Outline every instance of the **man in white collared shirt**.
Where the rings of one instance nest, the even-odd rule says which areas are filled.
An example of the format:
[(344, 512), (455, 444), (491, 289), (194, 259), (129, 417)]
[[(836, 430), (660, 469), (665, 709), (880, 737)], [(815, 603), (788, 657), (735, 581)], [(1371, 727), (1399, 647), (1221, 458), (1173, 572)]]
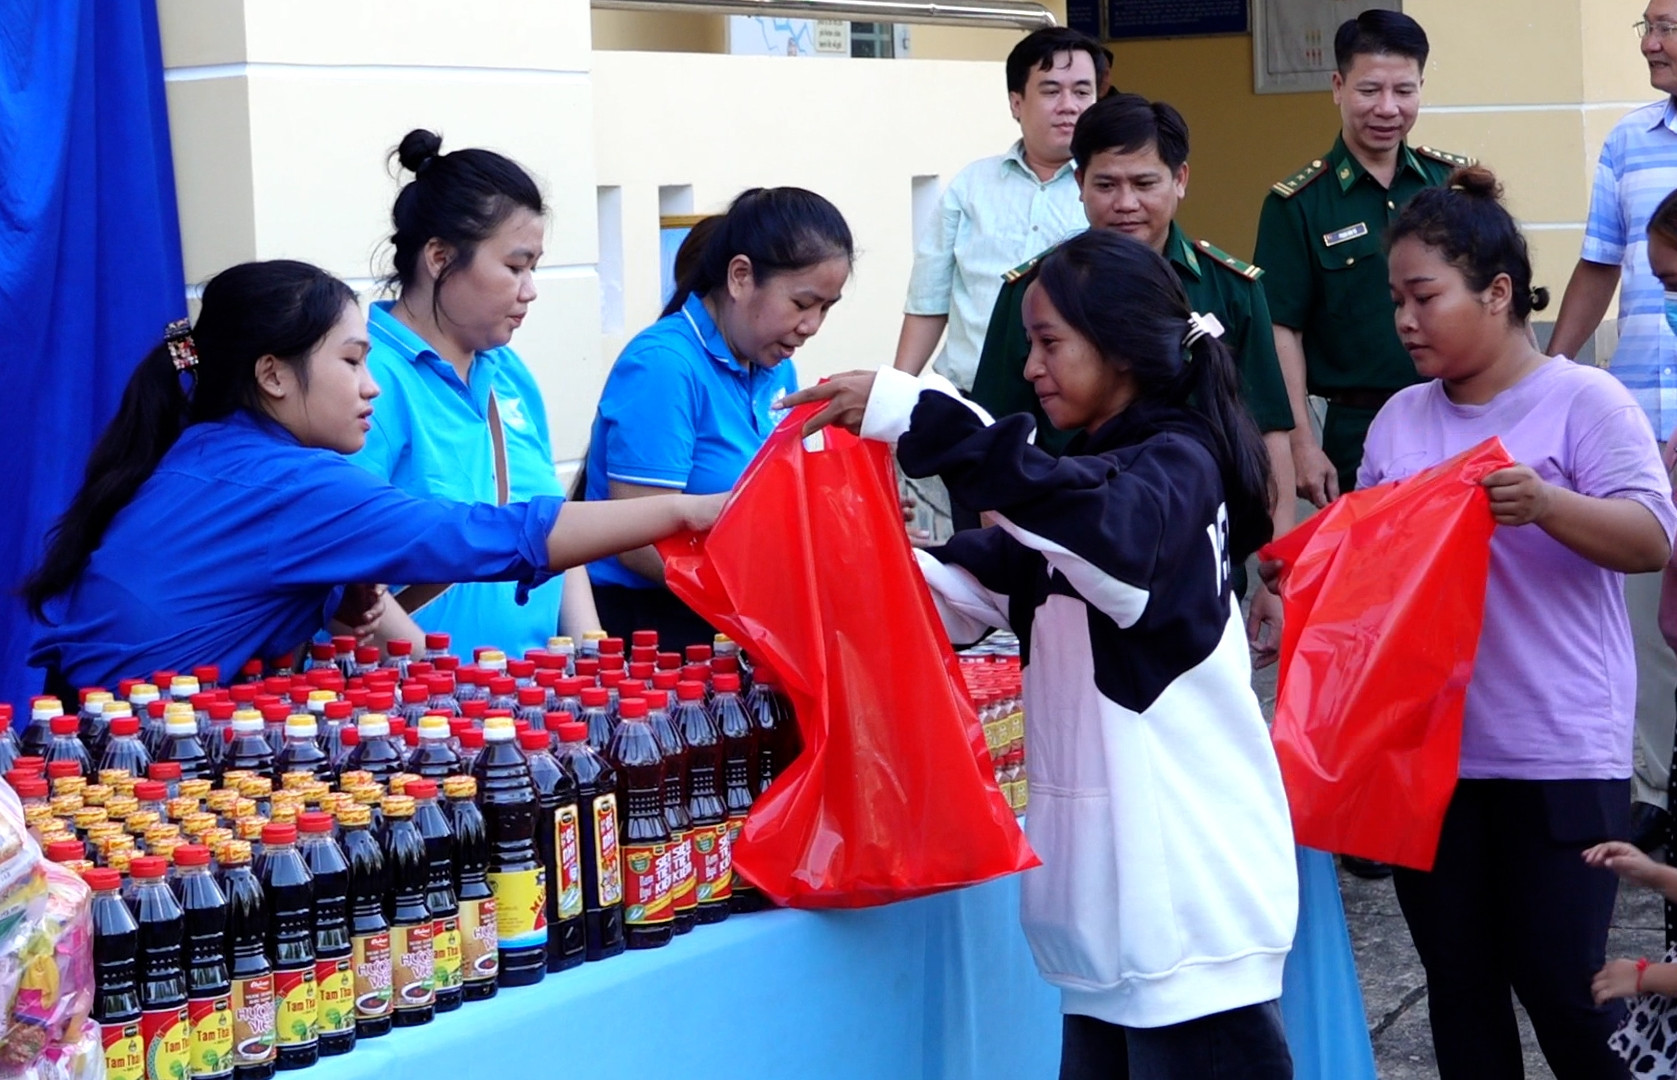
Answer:
[(991, 311), (1007, 271), (1086, 225), (1069, 146), (1077, 119), (1105, 88), (1111, 57), (1096, 41), (1077, 31), (1058, 27), (1034, 31), (1013, 48), (1006, 63), (1009, 104), (1022, 136), (1006, 154), (973, 162), (956, 175), (940, 199), (938, 218), (918, 240), (895, 362), (896, 368), (918, 375), (944, 339), (935, 369), (964, 391), (970, 390)]

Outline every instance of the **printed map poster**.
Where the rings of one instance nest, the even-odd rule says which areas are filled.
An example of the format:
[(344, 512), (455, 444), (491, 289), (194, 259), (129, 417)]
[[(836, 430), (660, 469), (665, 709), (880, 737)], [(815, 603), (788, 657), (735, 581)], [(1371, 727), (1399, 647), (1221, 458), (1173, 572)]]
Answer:
[(728, 18), (728, 51), (734, 55), (756, 55), (850, 57), (850, 27), (847, 21), (733, 15)]
[(1401, 0), (1253, 0), (1254, 90), (1259, 93), (1318, 92), (1329, 89), (1334, 66), (1333, 43), (1338, 26), (1367, 9), (1401, 10)]

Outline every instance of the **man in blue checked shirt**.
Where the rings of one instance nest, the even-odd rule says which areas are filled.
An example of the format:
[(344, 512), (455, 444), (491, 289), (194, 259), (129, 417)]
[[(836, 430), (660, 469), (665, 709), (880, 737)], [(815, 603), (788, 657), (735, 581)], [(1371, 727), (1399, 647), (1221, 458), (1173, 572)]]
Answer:
[[(1651, 0), (1635, 27), (1652, 85), (1663, 97), (1626, 115), (1608, 135), (1598, 163), (1581, 256), (1565, 292), (1549, 348), (1550, 354), (1575, 357), (1600, 323), (1616, 288), (1619, 292), (1618, 343), (1607, 368), (1624, 383), (1646, 413), (1657, 437), (1668, 440), (1677, 426), (1677, 339), (1664, 321), (1663, 288), (1648, 266), (1646, 229), (1650, 215), (1666, 195), (1677, 187), (1677, 54), (1677, 0)], [(1628, 576), (1625, 592), (1635, 637), (1638, 680), (1632, 839), (1645, 849), (1663, 842), (1674, 733), (1674, 696), (1677, 692), (1677, 657), (1663, 640), (1656, 623), (1661, 573)]]

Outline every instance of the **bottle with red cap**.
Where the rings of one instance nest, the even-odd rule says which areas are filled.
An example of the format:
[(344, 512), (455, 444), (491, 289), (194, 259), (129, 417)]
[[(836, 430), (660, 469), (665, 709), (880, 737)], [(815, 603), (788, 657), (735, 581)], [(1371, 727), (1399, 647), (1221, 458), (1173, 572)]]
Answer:
[(364, 678), (369, 673), (378, 669), (381, 663), (381, 651), (377, 645), (355, 646), (352, 655), (352, 660), (350, 668), (345, 674), (346, 679), (352, 679), (358, 677)]
[(174, 886), (183, 911), (189, 1019), (191, 1027), (190, 1075), (195, 1078), (231, 1077), (234, 1069), (234, 1046), (230, 972), (227, 964), (229, 907), (225, 896), (210, 870), (211, 851), (198, 843), (176, 847), (173, 860), (179, 873)]
[(318, 742), (322, 751), (325, 755), (328, 767), (342, 755), (341, 732), (345, 726), (352, 722), (353, 704), (347, 700), (326, 702), (323, 712), (324, 722), (320, 729)]
[(314, 671), (334, 666), (335, 648), (331, 642), (316, 642), (310, 644), (307, 649), (307, 657), (303, 669), (304, 674)]
[(727, 919), (732, 895), (731, 851), (726, 808), (723, 798), (721, 734), (705, 705), (705, 687), (701, 682), (683, 681), (677, 687), (678, 706), (671, 719), (687, 748), (687, 774), (685, 789), (690, 820), (697, 902), (696, 919), (706, 925)]
[(335, 635), (331, 638), (332, 652), (332, 663), (345, 680), (354, 675), (356, 664), (356, 638), (352, 635)]
[(596, 653), (594, 657), (579, 656), (574, 666), (574, 676), (585, 680), (585, 685), (595, 685), (600, 672), (599, 658)]
[(268, 912), (263, 890), (251, 867), (251, 844), (241, 839), (226, 842), (217, 854), (220, 884), (228, 903), (228, 927), (235, 1080), (269, 1080), (275, 1072), (277, 1011), (273, 971), (268, 956)]
[(462, 773), (473, 774), (475, 763), (483, 750), (485, 742), (483, 729), (474, 728), (460, 732), (458, 736), (460, 744), (459, 754), (461, 761)]
[(440, 657), (452, 657), (450, 635), (446, 633), (428, 632), (424, 635), (425, 649), (423, 660), (432, 661)]
[(434, 970), (434, 923), (426, 898), (429, 879), (429, 863), (423, 838), (412, 820), (416, 804), (410, 795), (385, 796), (381, 807), (385, 823), (382, 852), (388, 883), (386, 911), (389, 920), (394, 1002), (393, 1025), (400, 1027), (424, 1025), (433, 1020), (435, 1011)]
[(588, 733), (589, 745), (598, 753), (606, 754), (614, 731), (613, 719), (609, 706), (609, 694), (605, 688), (586, 685), (579, 694), (581, 710), (577, 720), (584, 725)]
[(233, 716), (237, 709), (235, 702), (230, 698), (225, 700), (219, 699), (212, 701), (206, 709), (209, 720), (209, 733), (206, 748), (210, 756), (212, 767), (219, 771), (225, 756), (225, 751), (231, 741), (231, 724)]
[(486, 680), (488, 699), (488, 708), (492, 710), (510, 710), (516, 712), (519, 705), (516, 682), (511, 676), (497, 675)]
[(457, 1010), (462, 1002), (462, 948), (459, 918), (459, 908), (454, 879), (455, 837), (450, 822), (438, 804), (439, 783), (436, 779), (422, 778), (408, 782), (405, 793), (415, 801), (414, 824), (424, 843), (427, 865), (426, 905), (432, 919), (432, 939), (434, 967), (435, 1010), (439, 1013)]
[(123, 880), (117, 870), (106, 867), (92, 867), (81, 873), (92, 892), (90, 912), (94, 935), (93, 942), (95, 994), (90, 1016), (100, 1025), (107, 1080), (143, 1080), (145, 1066), (138, 973), (138, 927), (129, 908), (118, 893)]
[[(721, 737), (724, 803), (727, 811), (730, 853), (736, 845), (755, 796), (752, 784), (752, 772), (757, 760), (755, 729), (739, 698), (739, 679), (736, 673), (719, 673), (713, 676), (714, 696), (712, 710)], [(763, 906), (760, 894), (737, 874), (734, 878), (730, 908), (735, 914), (758, 910)]]
[(318, 1059), (318, 1008), (313, 931), (314, 890), (312, 877), (297, 847), (297, 827), (294, 823), (272, 822), (262, 827), (263, 856), (257, 871), (261, 884), (268, 923), (269, 958), (273, 965), (276, 1008), (276, 1067), (281, 1070), (309, 1067)]
[(662, 691), (651, 690), (643, 697), (647, 710), (647, 723), (654, 736), (663, 759), (662, 797), (666, 822), (671, 836), (669, 854), (672, 884), (671, 897), (675, 935), (689, 933), (696, 924), (697, 883), (692, 842), (692, 825), (685, 788), (688, 766), (687, 747), (674, 725)]
[(431, 675), (426, 681), (428, 696), (424, 712), (429, 713), (438, 713), (448, 716), (462, 716), (460, 705), (455, 696), (456, 680), (454, 675), (446, 673)]
[(179, 785), (182, 778), (182, 770), (179, 762), (171, 761), (157, 761), (149, 766), (147, 776), (149, 780), (163, 783), (167, 799), (173, 799), (179, 795)]
[(547, 924), (546, 963), (548, 972), (558, 972), (583, 963), (586, 945), (583, 921), (579, 819), (576, 781), (549, 752), (550, 739), (545, 727), (520, 732), (519, 739), (538, 798), (539, 811), (536, 836), (547, 884), (546, 920)]
[(408, 679), (408, 669), (412, 660), (413, 642), (403, 639), (393, 639), (385, 643), (385, 655), (379, 666), (395, 671), (402, 682)]
[(76, 716), (57, 715), (49, 720), (50, 741), (43, 755), (48, 764), (60, 761), (75, 762), (82, 777), (91, 780), (96, 772), (93, 761), (86, 747), (79, 738), (79, 720)]
[(345, 726), (340, 733), (340, 756), (331, 763), (335, 774), (340, 774), (348, 769), (347, 760), (359, 744), (360, 740), (358, 727), (352, 724)]
[(15, 766), (17, 757), (21, 756), (22, 751), (13, 728), (14, 709), (10, 703), (0, 703), (0, 775)]
[(454, 672), (455, 684), (452, 697), (462, 706), (472, 702), (483, 702), (486, 709), (490, 694), (487, 685), (489, 676), (487, 672), (475, 665), (463, 665)]
[(343, 852), (333, 835), (334, 823), (332, 815), (322, 811), (306, 811), (297, 817), (299, 855), (311, 874), (313, 890), (312, 917), (319, 1054), (323, 1057), (347, 1053), (355, 1046), (355, 992), (349, 906), (349, 868)]
[(621, 851), (624, 879), (624, 914), (626, 945), (631, 949), (659, 947), (668, 944), (673, 935), (671, 840), (663, 805), (663, 760), (646, 718), (646, 703), (636, 697), (620, 702), (621, 716), (606, 753), (619, 774), (624, 809)]
[(264, 735), (273, 754), (277, 755), (284, 745), (285, 737), (285, 724), (292, 712), (286, 702), (281, 701), (265, 703), (259, 707), (264, 720)]
[(139, 856), (129, 862), (133, 889), (130, 907), (137, 925), (143, 1051), (148, 1080), (175, 1080), (188, 1075), (191, 1044), (186, 974), (183, 965), (184, 920), (182, 909), (165, 880), (168, 860), (157, 856)]
[(790, 704), (777, 688), (771, 674), (764, 668), (759, 668), (745, 700), (747, 714), (752, 719), (756, 734), (758, 753), (754, 795), (760, 796), (801, 751), (801, 742)]

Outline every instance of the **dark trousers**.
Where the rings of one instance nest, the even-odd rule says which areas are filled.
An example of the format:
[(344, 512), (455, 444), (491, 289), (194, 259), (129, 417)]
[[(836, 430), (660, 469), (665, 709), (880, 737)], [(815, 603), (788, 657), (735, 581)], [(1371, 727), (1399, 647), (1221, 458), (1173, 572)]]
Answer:
[(684, 651), (689, 644), (712, 644), (716, 630), (663, 586), (641, 589), (616, 585), (594, 584), (593, 591), (596, 608), (603, 629), (613, 636), (628, 640), (635, 630), (655, 630), (659, 636), (659, 648), (663, 651)]
[(1530, 1017), (1540, 1046), (1557, 1080), (1599, 1080), (1627, 1077), (1626, 1065), (1606, 1044), (1624, 1013), (1622, 1001), (1596, 1007), (1590, 991), (1591, 977), (1602, 967), (1618, 883), (1611, 871), (1586, 867), (1580, 853), (1594, 843), (1623, 837), (1628, 833), (1629, 780), (1460, 780), (1445, 818), (1435, 866), (1431, 872), (1396, 870), (1396, 893), (1427, 976), (1429, 1014), (1440, 1080), (1519, 1080), (1525, 1073), (1511, 994), (1517, 994)]
[(1060, 1080), (1206, 1080), (1292, 1080), (1293, 1064), (1276, 1001), (1243, 1007), (1160, 1028), (1124, 1027), (1083, 1015), (1064, 1015)]
[(1323, 451), (1336, 468), (1341, 494), (1355, 490), (1357, 474), (1363, 455), (1363, 448), (1367, 433), (1378, 410), (1348, 406), (1330, 403), (1325, 414), (1321, 442)]

